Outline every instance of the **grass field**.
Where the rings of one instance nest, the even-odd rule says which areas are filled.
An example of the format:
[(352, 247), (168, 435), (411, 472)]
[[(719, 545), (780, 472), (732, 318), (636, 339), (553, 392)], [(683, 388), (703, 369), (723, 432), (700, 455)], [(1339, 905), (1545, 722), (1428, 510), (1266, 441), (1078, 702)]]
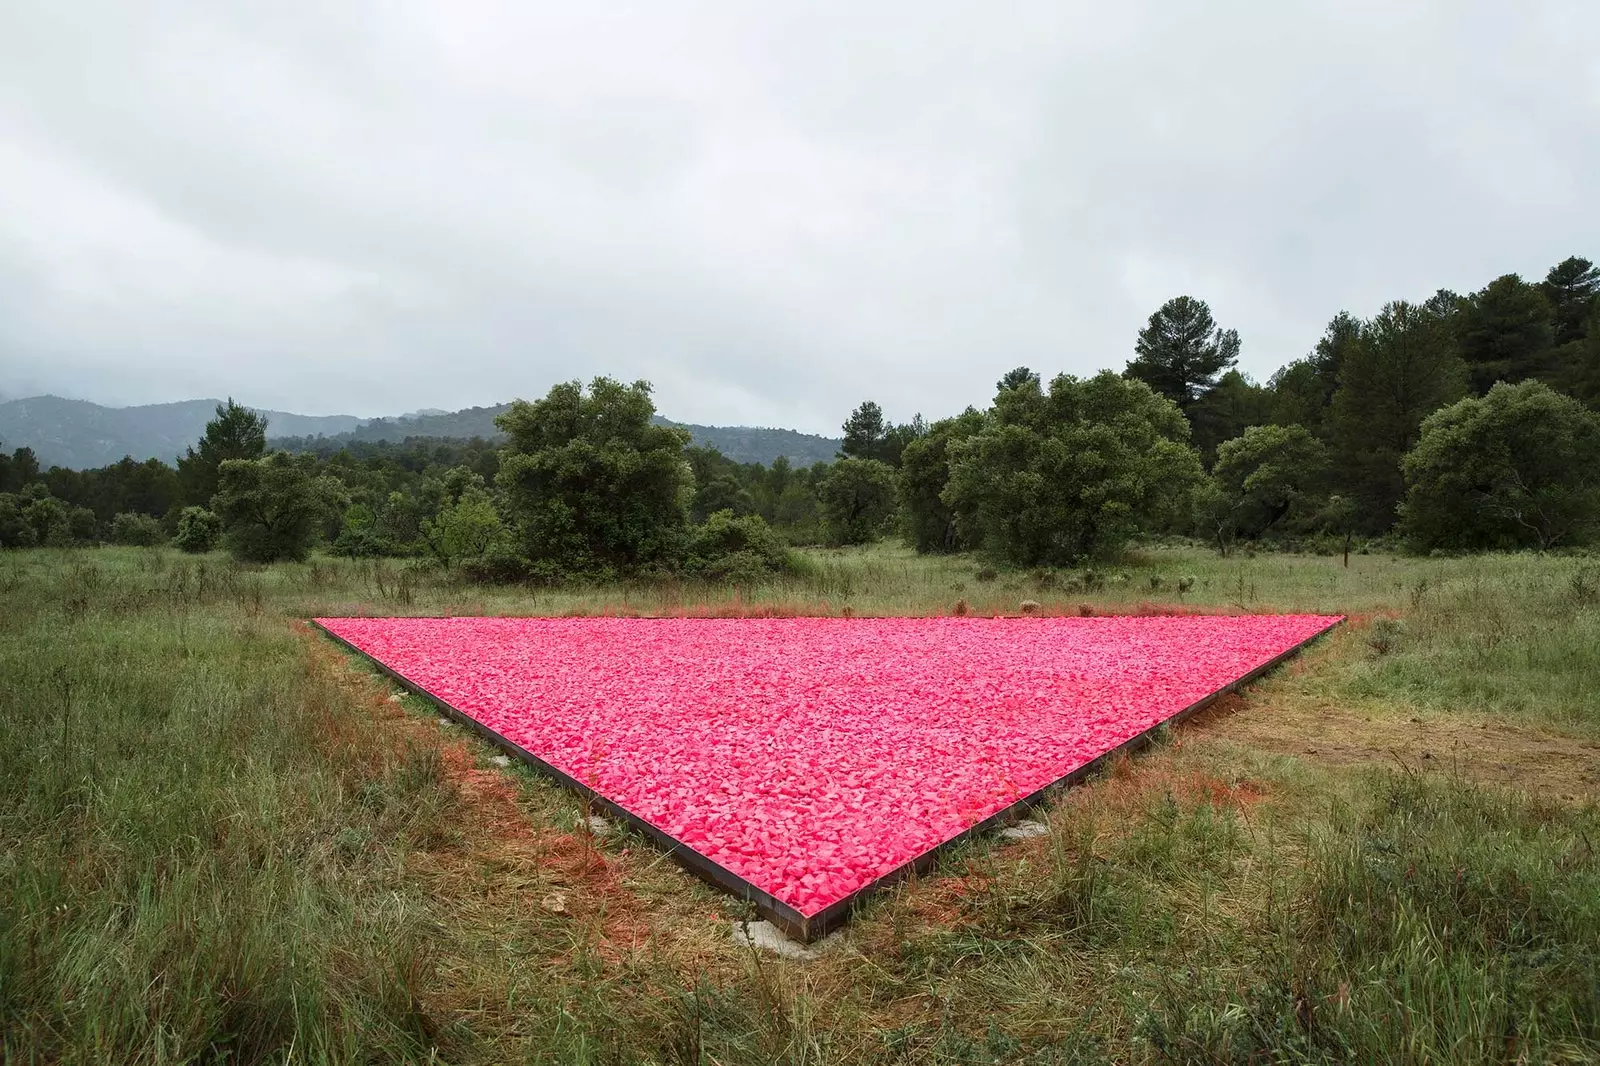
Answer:
[[(925, 560), (888, 546), (811, 555), (804, 575), (760, 588), (648, 587), (559, 592), (476, 588), (400, 564), (325, 560), (260, 569), (160, 550), (29, 551), (0, 555), (0, 1041), (9, 1062), (660, 1062), (664, 1063), (1595, 1062), (1600, 1048), (1600, 559), (1536, 555), (1438, 559), (1264, 555), (1223, 559), (1193, 549), (1150, 549), (1100, 574), (983, 574), (972, 559)], [(924, 613), (1016, 611), (1023, 598), (1056, 612), (1186, 609), (1340, 611), (1353, 620), (1279, 673), (1042, 811), (1049, 836), (963, 846), (933, 874), (882, 896), (810, 961), (775, 959), (729, 941), (738, 907), (636, 838), (589, 833), (580, 804), (406, 698), (301, 623), (312, 613)]]

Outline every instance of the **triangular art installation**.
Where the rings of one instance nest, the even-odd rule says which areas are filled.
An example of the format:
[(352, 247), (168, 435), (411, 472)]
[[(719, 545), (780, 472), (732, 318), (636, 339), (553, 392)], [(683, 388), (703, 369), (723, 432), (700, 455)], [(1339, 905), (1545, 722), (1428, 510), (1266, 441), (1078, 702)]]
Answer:
[(901, 874), (926, 866), (941, 847), (1011, 819), (1053, 787), (1078, 779), (1098, 760), (1260, 674), (1341, 620), (1318, 615), (1182, 616), (1135, 617), (915, 618), (318, 618), (316, 625), (449, 713), (649, 836), (692, 870), (744, 898), (791, 935), (810, 941), (838, 924), (865, 893)]

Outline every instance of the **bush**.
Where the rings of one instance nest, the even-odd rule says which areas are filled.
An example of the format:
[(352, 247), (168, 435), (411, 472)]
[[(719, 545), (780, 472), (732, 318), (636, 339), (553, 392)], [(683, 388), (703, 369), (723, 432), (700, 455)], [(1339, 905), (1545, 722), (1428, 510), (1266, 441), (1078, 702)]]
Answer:
[(167, 540), (166, 536), (158, 520), (149, 515), (124, 511), (114, 516), (110, 525), (109, 538), (114, 544), (136, 546), (154, 546), (162, 544)]
[(691, 531), (684, 554), (683, 571), (688, 575), (715, 581), (742, 583), (755, 581), (793, 569), (790, 555), (778, 536), (759, 515), (736, 516), (730, 509), (711, 514), (706, 522)]
[(1401, 529), (1416, 548), (1466, 550), (1527, 547), (1544, 549), (1591, 540), (1600, 521), (1600, 414), (1534, 380), (1515, 385), (1498, 383), (1483, 397), (1463, 400), (1435, 412), (1423, 422), (1420, 439), (1403, 461), (1408, 493), (1401, 510)]
[(467, 580), (487, 584), (519, 584), (536, 576), (527, 559), (523, 556), (507, 541), (499, 541), (489, 546), (481, 555), (465, 559), (460, 564), (459, 571)]
[(222, 525), (220, 517), (205, 508), (197, 506), (188, 506), (183, 509), (179, 516), (177, 532), (173, 541), (174, 545), (186, 553), (199, 554), (213, 550), (219, 542), (222, 534)]

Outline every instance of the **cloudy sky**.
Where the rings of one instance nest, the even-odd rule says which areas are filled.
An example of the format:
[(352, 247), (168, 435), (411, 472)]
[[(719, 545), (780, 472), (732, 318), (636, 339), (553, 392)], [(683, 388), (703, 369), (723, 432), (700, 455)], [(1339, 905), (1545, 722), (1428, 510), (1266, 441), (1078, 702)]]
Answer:
[(1168, 296), (1196, 294), (1243, 337), (1242, 367), (1259, 379), (1308, 349), (1339, 308), (1370, 315), (1387, 299), (1476, 289), (1501, 272), (1536, 277), (1567, 254), (1600, 255), (1600, 3), (1574, 2), (1026, 2), (495, 3), (476, 0), (8, 0), (0, 5), (0, 394), (53, 392), (120, 405), (229, 394), (260, 407), (368, 415), (491, 403), (597, 373), (654, 382), (661, 411), (681, 420), (834, 430), (856, 401), (875, 396), (894, 420), (984, 403), (1002, 372), (1021, 363), (1050, 374), (1123, 366), (1142, 320)]

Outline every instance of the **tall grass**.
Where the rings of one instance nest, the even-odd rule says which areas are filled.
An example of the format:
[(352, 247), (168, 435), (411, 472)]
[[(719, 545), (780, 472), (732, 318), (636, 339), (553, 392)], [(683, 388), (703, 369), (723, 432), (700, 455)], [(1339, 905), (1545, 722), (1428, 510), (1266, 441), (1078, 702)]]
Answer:
[[(959, 598), (981, 613), (1012, 611), (1025, 595), (1056, 611), (1133, 610), (1152, 598), (1166, 606), (1350, 611), (1364, 618), (1258, 692), (1261, 701), (1312, 694), (1373, 708), (1427, 706), (1588, 737), (1595, 727), (1596, 609), (1592, 560), (1530, 556), (1427, 560), (1269, 556), (1220, 560), (1195, 551), (1151, 550), (1102, 575), (1002, 573), (985, 582), (970, 558), (923, 560), (886, 546), (862, 552), (817, 552), (801, 576), (753, 588), (483, 589), (391, 562), (329, 561), (257, 569), (147, 549), (0, 555), (0, 1050), (6, 1062), (930, 1062), (1591, 1061), (1600, 1055), (1600, 816), (1592, 805), (1563, 805), (1454, 778), (1390, 770), (1337, 770), (1184, 735), (1045, 809), (1051, 835), (1017, 844), (975, 842), (946, 858), (940, 870), (873, 903), (815, 963), (753, 956), (726, 939), (735, 904), (690, 880), (636, 838), (574, 838), (582, 805), (522, 771), (495, 771), (474, 742), (387, 701), (386, 686), (296, 624), (309, 613), (823, 612), (946, 613)], [(505, 781), (509, 806), (492, 807), (492, 780)], [(543, 905), (557, 888), (571, 906)]]

